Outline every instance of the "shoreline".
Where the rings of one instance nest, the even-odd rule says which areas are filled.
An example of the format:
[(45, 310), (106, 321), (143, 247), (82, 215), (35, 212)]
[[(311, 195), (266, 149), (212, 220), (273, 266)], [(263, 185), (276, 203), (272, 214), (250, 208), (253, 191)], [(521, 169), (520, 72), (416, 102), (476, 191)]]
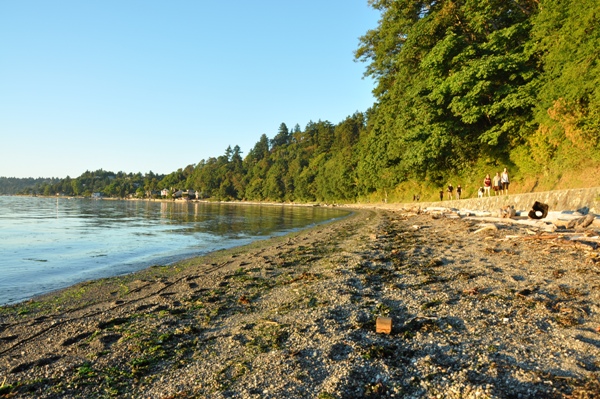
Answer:
[[(514, 190), (509, 194), (493, 195), (480, 197), (474, 196), (448, 200), (444, 191), (444, 200), (423, 201), (388, 202), (383, 198), (379, 201), (371, 201), (359, 200), (349, 203), (340, 203), (314, 202), (310, 203), (298, 202), (278, 202), (237, 200), (231, 201), (222, 201), (203, 199), (188, 200), (184, 199), (148, 198), (125, 198), (103, 197), (97, 199), (89, 197), (57, 195), (48, 196), (40, 195), (29, 195), (13, 194), (7, 196), (14, 196), (30, 198), (52, 198), (73, 199), (137, 201), (187, 203), (201, 203), (253, 205), (274, 205), (318, 207), (367, 207), (372, 206), (387, 209), (396, 209), (415, 205), (423, 207), (443, 205), (447, 207), (464, 208), (466, 204), (479, 206), (478, 210), (489, 206), (491, 201), (494, 205), (503, 204), (507, 201), (515, 203), (539, 201), (548, 203), (552, 207), (557, 207), (561, 210), (575, 210), (581, 207), (596, 208), (600, 209), (600, 186), (587, 186), (560, 189), (536, 191), (532, 190), (528, 191)], [(529, 203), (524, 203), (523, 206), (529, 206)]]
[[(0, 388), (0, 397), (94, 397), (263, 398), (432, 397), (479, 398), (592, 397), (600, 393), (600, 337), (599, 248), (540, 232), (532, 234), (534, 227), (504, 224), (481, 231), (479, 222), (457, 216), (440, 218), (407, 209), (365, 209), (348, 208), (353, 214), (341, 220), (286, 235), (184, 261), (169, 267), (155, 267), (130, 275), (86, 283), (21, 304), (0, 308), (0, 374), (6, 377)], [(391, 335), (375, 333), (376, 317), (387, 316), (393, 320)], [(598, 229), (590, 228), (575, 234), (598, 234)]]

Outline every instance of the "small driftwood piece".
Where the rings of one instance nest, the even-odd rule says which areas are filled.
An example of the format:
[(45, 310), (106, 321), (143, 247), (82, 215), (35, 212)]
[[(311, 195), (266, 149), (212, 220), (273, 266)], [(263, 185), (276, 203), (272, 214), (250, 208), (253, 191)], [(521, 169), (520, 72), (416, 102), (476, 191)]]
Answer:
[(490, 223), (486, 224), (483, 224), (482, 227), (472, 232), (475, 234), (485, 231), (491, 231), (489, 230), (497, 231), (498, 229), (498, 228), (495, 224)]
[(567, 233), (561, 233), (557, 234), (539, 235), (534, 236), (524, 237), (520, 238), (524, 241), (543, 240), (552, 240), (556, 239), (553, 244), (558, 244), (564, 246), (568, 245), (580, 249), (587, 251), (597, 249), (600, 245), (600, 237), (596, 236), (586, 236), (581, 234)]
[(523, 237), (522, 240), (526, 241), (535, 240), (545, 240), (556, 239), (560, 237), (558, 234), (553, 234), (549, 235), (539, 235)]

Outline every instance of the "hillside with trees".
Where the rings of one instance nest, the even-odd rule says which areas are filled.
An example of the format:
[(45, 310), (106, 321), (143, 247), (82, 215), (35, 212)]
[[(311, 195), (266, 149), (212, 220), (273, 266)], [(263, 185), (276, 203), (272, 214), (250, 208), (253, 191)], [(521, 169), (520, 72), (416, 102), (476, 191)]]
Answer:
[(460, 179), (477, 186), (484, 175), (506, 166), (525, 187), (528, 180), (551, 189), (565, 172), (587, 169), (597, 172), (600, 159), (599, 136), (600, 121), (599, 56), (600, 34), (597, 27), (600, 14), (600, 3), (590, 0), (576, 2), (551, 0), (384, 1), (371, 0), (370, 4), (382, 13), (378, 28), (369, 31), (362, 37), (355, 57), (368, 63), (366, 74), (376, 79), (375, 95), (377, 99), (370, 122), (372, 127), (365, 142), (363, 169), (368, 170), (370, 190), (381, 176), (380, 184), (390, 189), (412, 180), (439, 187), (449, 178)]
[(459, 1), (369, 0), (369, 4), (381, 14), (378, 25), (360, 38), (354, 59), (366, 63), (365, 75), (375, 79), (375, 103), (370, 109), (352, 114), (337, 124), (326, 121), (310, 122), (303, 128), (296, 124), (291, 130), (283, 122), (271, 139), (263, 134), (244, 157), (239, 146), (228, 147), (222, 155), (199, 161), (165, 176), (103, 172), (87, 172), (75, 179), (66, 178), (58, 182), (38, 182), (29, 187), (29, 193), (84, 195), (99, 191), (108, 196), (145, 196), (159, 189), (193, 189), (203, 198), (223, 200), (315, 201), (336, 202), (406, 200), (418, 192), (423, 199), (433, 199), (448, 180), (462, 185), (467, 195), (474, 195), (486, 173), (492, 174), (507, 166), (512, 176), (514, 192), (598, 185), (600, 180), (600, 4), (595, 0), (465, 0)]

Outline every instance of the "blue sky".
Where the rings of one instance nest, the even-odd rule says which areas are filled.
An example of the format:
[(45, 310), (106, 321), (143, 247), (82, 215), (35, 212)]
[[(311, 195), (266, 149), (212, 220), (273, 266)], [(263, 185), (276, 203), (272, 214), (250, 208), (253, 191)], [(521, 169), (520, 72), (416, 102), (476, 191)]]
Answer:
[(363, 78), (365, 64), (353, 60), (353, 51), (358, 47), (358, 38), (377, 25), (379, 14), (368, 6), (367, 0), (311, 0), (155, 1), (151, 0), (37, 1), (0, 1), (0, 176), (21, 177), (77, 177), (86, 170), (169, 173), (177, 169), (223, 153), (228, 145), (239, 145), (245, 156), (263, 133), (272, 139), (283, 121), (291, 129), (298, 123), (303, 129), (309, 121), (327, 120), (335, 124), (357, 111), (364, 111), (373, 104), (373, 81)]

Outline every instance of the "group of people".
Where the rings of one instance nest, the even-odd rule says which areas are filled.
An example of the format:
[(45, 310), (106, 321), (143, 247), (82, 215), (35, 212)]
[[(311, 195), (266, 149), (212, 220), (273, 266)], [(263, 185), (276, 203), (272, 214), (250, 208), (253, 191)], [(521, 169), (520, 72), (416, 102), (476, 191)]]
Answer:
[[(488, 173), (483, 182), (483, 186), (479, 188), (478, 195), (480, 198), (487, 194), (490, 198), (492, 188), (496, 195), (508, 194), (508, 190), (510, 182), (509, 175), (506, 167), (501, 174), (499, 171), (492, 179)], [(455, 189), (449, 181), (446, 191), (449, 200), (452, 200), (455, 192), (457, 200), (461, 198), (462, 190), (460, 183)], [(444, 190), (440, 190), (440, 201), (444, 200)]]
[(493, 189), (496, 195), (507, 195), (509, 187), (510, 181), (508, 171), (505, 167), (502, 173), (496, 171), (496, 175), (492, 179), (488, 173), (483, 182), (483, 186), (484, 187), (480, 188), (479, 197), (483, 197), (486, 193), (488, 197), (491, 196), (490, 190)]
[[(446, 191), (448, 195), (448, 200), (453, 200), (454, 188), (452, 184), (453, 183), (448, 183), (447, 189)], [(460, 183), (456, 188), (456, 199), (459, 200), (462, 194), (462, 189)], [(443, 200), (444, 195), (444, 191), (440, 189), (440, 200)]]

